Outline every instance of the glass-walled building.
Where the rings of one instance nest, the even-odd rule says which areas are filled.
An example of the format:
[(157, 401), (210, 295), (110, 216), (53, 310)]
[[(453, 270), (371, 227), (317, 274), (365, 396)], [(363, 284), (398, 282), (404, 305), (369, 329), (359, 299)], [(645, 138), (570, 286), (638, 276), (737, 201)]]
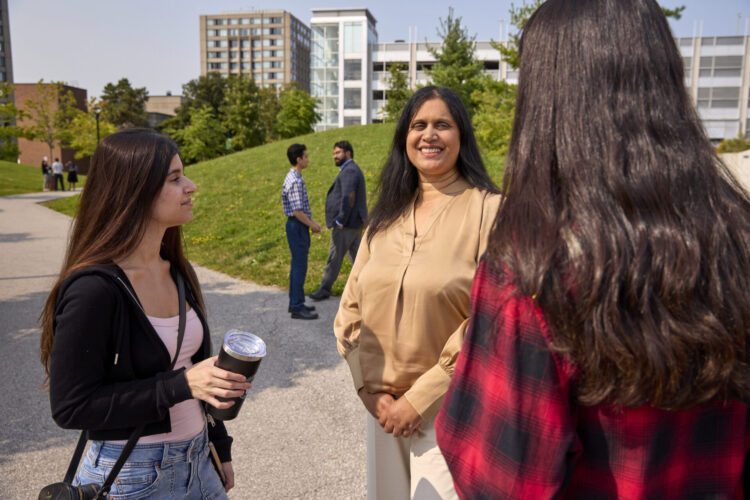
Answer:
[(372, 49), (377, 42), (376, 22), (368, 9), (356, 8), (354, 9), (314, 9), (311, 21), (312, 36), (311, 59), (311, 94), (320, 101), (318, 110), (321, 115), (321, 121), (314, 127), (318, 131), (371, 122)]

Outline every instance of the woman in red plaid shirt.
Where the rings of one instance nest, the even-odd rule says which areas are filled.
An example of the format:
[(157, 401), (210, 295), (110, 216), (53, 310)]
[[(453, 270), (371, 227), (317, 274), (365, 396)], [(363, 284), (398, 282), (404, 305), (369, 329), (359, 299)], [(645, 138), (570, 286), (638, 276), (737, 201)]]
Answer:
[(472, 316), (447, 397), (437, 420), (437, 438), (461, 498), (742, 498), (750, 436), (750, 196), (717, 158), (685, 89), (682, 60), (664, 16), (654, 0), (546, 0), (523, 29), (517, 108), (504, 185), (506, 200), (500, 208), (486, 256), (479, 266), (472, 291)]

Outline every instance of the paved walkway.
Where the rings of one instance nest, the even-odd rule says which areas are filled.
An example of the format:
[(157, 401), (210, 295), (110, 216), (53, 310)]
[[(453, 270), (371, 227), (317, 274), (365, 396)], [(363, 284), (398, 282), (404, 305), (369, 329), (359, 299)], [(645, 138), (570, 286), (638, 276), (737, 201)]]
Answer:
[[(317, 304), (322, 319), (314, 321), (294, 321), (287, 315), (287, 292), (257, 285), (202, 268), (197, 269), (208, 308), (208, 317), (215, 349), (227, 329), (235, 327), (255, 332), (267, 342), (269, 355), (261, 366), (253, 388), (238, 418), (226, 424), (234, 439), (233, 453), (237, 487), (229, 494), (233, 499), (342, 498), (365, 498), (365, 414), (353, 390), (348, 370), (337, 353), (331, 327), (339, 301), (331, 299)], [(37, 203), (68, 194), (53, 192), (0, 197), (0, 341), (3, 347), (0, 368), (0, 389), (3, 399), (0, 414), (0, 499), (34, 499), (42, 486), (62, 479), (79, 433), (58, 428), (51, 419), (47, 393), (40, 389), (45, 376), (38, 360), (39, 333), (38, 316), (61, 265), (70, 219)]]

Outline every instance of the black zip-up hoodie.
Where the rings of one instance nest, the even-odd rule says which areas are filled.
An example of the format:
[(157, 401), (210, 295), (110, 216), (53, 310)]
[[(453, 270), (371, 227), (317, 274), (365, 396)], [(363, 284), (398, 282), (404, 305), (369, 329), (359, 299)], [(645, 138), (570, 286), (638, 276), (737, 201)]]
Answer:
[[(91, 440), (126, 440), (138, 424), (145, 423), (144, 436), (171, 431), (169, 408), (192, 397), (183, 368), (169, 371), (171, 360), (167, 349), (148, 320), (126, 275), (118, 266), (93, 266), (74, 273), (62, 282), (58, 295), (53, 326), (55, 334), (50, 359), (50, 400), (53, 420), (63, 428), (86, 429)], [(208, 421), (209, 439), (214, 443), (222, 463), (231, 460), (231, 441), (222, 421)], [(186, 280), (186, 300), (197, 314), (203, 327), (203, 345), (191, 359), (197, 363), (211, 356), (211, 343), (208, 325)], [(171, 271), (173, 280), (177, 271), (173, 265)]]

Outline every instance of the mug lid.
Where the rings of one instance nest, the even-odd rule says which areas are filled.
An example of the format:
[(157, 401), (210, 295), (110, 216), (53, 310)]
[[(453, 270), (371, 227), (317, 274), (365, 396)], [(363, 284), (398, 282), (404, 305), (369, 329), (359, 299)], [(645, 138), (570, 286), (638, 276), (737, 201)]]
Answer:
[(235, 329), (231, 329), (225, 334), (224, 338), (223, 349), (234, 357), (243, 358), (263, 358), (266, 354), (266, 344), (261, 338), (251, 333), (242, 331)]

